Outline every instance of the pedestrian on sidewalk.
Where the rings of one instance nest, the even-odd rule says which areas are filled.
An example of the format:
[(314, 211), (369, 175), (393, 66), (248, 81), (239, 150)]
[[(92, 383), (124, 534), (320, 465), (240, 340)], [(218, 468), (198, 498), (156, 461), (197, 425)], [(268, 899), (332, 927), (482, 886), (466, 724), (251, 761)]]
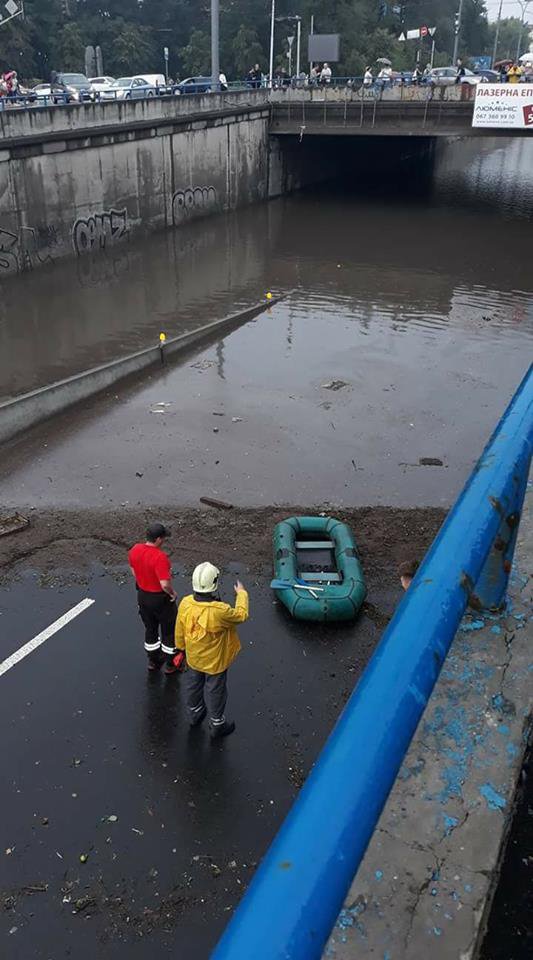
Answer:
[(170, 535), (170, 531), (161, 522), (153, 522), (147, 527), (145, 543), (136, 543), (128, 553), (128, 561), (136, 582), (139, 614), (145, 626), (145, 649), (148, 659), (148, 669), (155, 672), (165, 663), (165, 674), (169, 675), (178, 671), (173, 661), (175, 655), (174, 640), (174, 630), (177, 612), (176, 603), (176, 594), (172, 585), (172, 575), (169, 557), (161, 548), (164, 542)]
[(219, 587), (219, 570), (209, 562), (203, 562), (195, 568), (192, 578), (193, 594), (183, 598), (179, 605), (175, 631), (175, 644), (177, 649), (185, 651), (188, 669), (185, 675), (187, 712), (190, 726), (195, 728), (209, 714), (210, 735), (214, 739), (227, 736), (235, 731), (235, 723), (226, 721), (225, 710), (227, 695), (227, 670), (240, 652), (241, 646), (235, 625), (247, 621), (249, 605), (247, 592), (238, 579), (235, 585), (236, 600), (235, 607), (220, 600)]

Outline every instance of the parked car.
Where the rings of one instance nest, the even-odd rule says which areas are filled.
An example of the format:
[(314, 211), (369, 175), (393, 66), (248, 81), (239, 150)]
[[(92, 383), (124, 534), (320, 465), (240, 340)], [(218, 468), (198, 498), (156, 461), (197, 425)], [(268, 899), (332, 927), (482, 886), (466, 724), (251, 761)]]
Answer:
[(475, 75), (481, 77), (482, 82), (496, 83), (500, 82), (500, 75), (497, 71), (489, 69), (480, 69), (475, 71)]
[(183, 94), (196, 94), (210, 92), (212, 84), (212, 77), (197, 76), (184, 79), (177, 84), (177, 90)]
[(153, 86), (158, 94), (163, 94), (171, 91), (167, 85), (166, 79), (163, 74), (146, 74), (139, 75), (148, 83)]
[[(92, 96), (90, 82), (85, 75), (78, 73), (64, 73), (62, 72), (57, 74), (54, 83), (52, 84), (53, 94), (65, 93), (69, 95), (70, 101), (79, 102), (90, 100)], [(57, 102), (62, 102), (59, 98)]]
[(109, 89), (115, 81), (114, 78), (106, 76), (89, 78), (89, 82), (92, 94), (93, 94), (95, 99), (98, 99), (98, 95), (104, 90)]
[(37, 101), (43, 102), (47, 104), (59, 104), (72, 103), (77, 101), (77, 97), (73, 91), (70, 91), (62, 84), (55, 81), (52, 83), (42, 83), (35, 85), (32, 89)]
[[(458, 72), (456, 67), (451, 66), (449, 67), (443, 67), (433, 68), (430, 75), (430, 82), (438, 86), (449, 86), (454, 85), (457, 81), (457, 76)], [(470, 70), (465, 68), (460, 82), (475, 85), (481, 82), (481, 75), (475, 74)]]
[(153, 84), (148, 83), (146, 79), (140, 76), (133, 77), (123, 77), (119, 78), (112, 83), (109, 88), (101, 91), (100, 96), (100, 100), (118, 100), (149, 97), (155, 96), (157, 92)]

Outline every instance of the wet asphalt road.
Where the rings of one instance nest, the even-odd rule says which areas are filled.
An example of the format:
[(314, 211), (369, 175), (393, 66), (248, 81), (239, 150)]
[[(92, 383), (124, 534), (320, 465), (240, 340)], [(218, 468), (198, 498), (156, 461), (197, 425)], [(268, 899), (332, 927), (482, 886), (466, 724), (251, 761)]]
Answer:
[[(0, 789), (2, 816), (0, 855), (0, 950), (9, 960), (87, 960), (154, 955), (186, 960), (205, 960), (258, 861), (283, 818), (374, 646), (378, 631), (364, 616), (354, 625), (319, 630), (291, 621), (273, 602), (265, 583), (251, 584), (252, 619), (242, 629), (243, 651), (231, 673), (229, 713), (237, 723), (236, 735), (213, 746), (204, 729), (190, 733), (184, 724), (179, 677), (147, 676), (132, 585), (96, 570), (88, 585), (43, 585), (30, 572), (4, 592), (1, 620), (0, 661), (85, 597), (94, 598), (94, 605), (0, 678), (3, 777)], [(397, 598), (394, 591), (377, 599), (383, 608), (391, 610)], [(229, 594), (232, 572), (225, 577), (225, 593)]]

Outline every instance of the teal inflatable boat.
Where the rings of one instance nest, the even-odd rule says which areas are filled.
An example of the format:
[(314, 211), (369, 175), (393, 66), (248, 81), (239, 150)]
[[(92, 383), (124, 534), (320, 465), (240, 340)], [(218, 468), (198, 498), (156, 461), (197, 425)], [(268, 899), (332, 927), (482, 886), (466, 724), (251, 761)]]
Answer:
[(366, 589), (356, 543), (349, 527), (335, 518), (306, 516), (289, 518), (276, 525), (273, 538), (275, 578), (271, 585), (277, 597), (295, 618), (312, 621), (347, 621), (355, 618), (366, 596)]

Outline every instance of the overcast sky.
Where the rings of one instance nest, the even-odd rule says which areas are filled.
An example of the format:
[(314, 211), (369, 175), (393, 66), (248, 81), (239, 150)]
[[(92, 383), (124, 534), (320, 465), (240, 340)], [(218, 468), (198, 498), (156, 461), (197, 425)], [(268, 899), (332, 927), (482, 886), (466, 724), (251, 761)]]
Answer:
[[(511, 16), (521, 17), (520, 5), (514, 0), (503, 0), (502, 17), (513, 17)], [(500, 0), (485, 0), (490, 20), (496, 20), (499, 10)], [(533, 3), (531, 3), (526, 13), (525, 21), (533, 24)]]

